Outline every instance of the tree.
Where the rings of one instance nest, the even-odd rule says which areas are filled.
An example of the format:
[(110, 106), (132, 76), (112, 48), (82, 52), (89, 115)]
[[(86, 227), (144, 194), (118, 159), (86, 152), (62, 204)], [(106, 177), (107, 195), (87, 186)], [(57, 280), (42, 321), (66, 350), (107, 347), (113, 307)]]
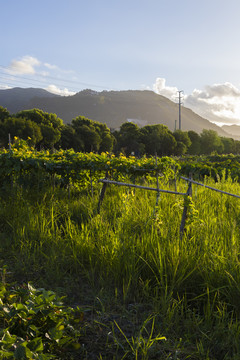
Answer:
[(191, 139), (190, 139), (187, 131), (177, 130), (175, 131), (174, 131), (173, 135), (177, 142), (181, 142), (186, 145), (187, 148), (189, 148), (191, 144)]
[(240, 154), (240, 141), (239, 140), (235, 140), (235, 152), (236, 154)]
[(190, 130), (189, 132), (188, 130), (188, 135), (191, 141), (191, 145), (190, 146), (188, 149), (188, 154), (195, 155), (199, 155), (201, 150), (201, 139), (199, 134), (192, 130)]
[(35, 122), (40, 125), (44, 124), (60, 130), (63, 125), (63, 123), (62, 119), (58, 118), (56, 114), (50, 113), (45, 112), (39, 109), (32, 109), (30, 110), (25, 110), (21, 111), (16, 114), (16, 117), (20, 117), (28, 119)]
[(186, 154), (187, 150), (187, 146), (183, 143), (184, 142), (178, 141), (174, 151), (174, 155), (181, 156), (185, 154)]
[(60, 118), (58, 118), (56, 114), (48, 113), (38, 109), (32, 109), (30, 110), (24, 110), (17, 113), (16, 116), (18, 118), (24, 118), (31, 121), (35, 123), (40, 127), (42, 135), (42, 139), (36, 144), (38, 148), (44, 147), (48, 148), (52, 148), (60, 139), (63, 122)]
[(126, 122), (121, 125), (120, 130), (115, 132), (114, 134), (116, 138), (117, 143), (116, 146), (116, 151), (124, 153), (128, 156), (132, 154), (133, 153), (137, 155), (141, 153), (143, 149), (143, 145), (141, 142), (140, 136), (141, 134), (139, 128), (136, 124), (130, 122)]
[(223, 145), (223, 149), (222, 153), (225, 154), (235, 153), (236, 149), (236, 147), (234, 139), (225, 137), (222, 137), (220, 138)]
[(188, 135), (188, 132), (185, 132), (181, 130), (176, 130), (173, 134), (174, 137), (177, 143), (177, 145), (175, 149), (175, 154), (180, 156), (181, 155), (185, 154), (190, 146), (191, 145), (191, 141)]
[(99, 124), (96, 124), (98, 122), (94, 122), (94, 121), (89, 119), (82, 116), (79, 116), (72, 120), (72, 124), (71, 125), (75, 131), (75, 138), (77, 138), (78, 142), (78, 143), (82, 145), (81, 149), (76, 150), (76, 148), (73, 150), (78, 151), (86, 151), (84, 152), (98, 151), (102, 140), (100, 135), (99, 134), (100, 130), (99, 129)]
[(176, 141), (174, 137), (170, 131), (165, 125), (160, 124), (158, 125), (149, 125), (145, 126), (140, 130), (142, 143), (144, 144), (146, 152), (146, 154), (150, 155), (154, 155), (156, 153), (160, 156), (168, 155), (172, 155), (176, 146)]
[(102, 134), (100, 146), (99, 150), (100, 154), (102, 152), (111, 152), (113, 148), (114, 144), (116, 141), (116, 140), (113, 135), (109, 132), (107, 131)]
[(11, 118), (6, 118), (4, 121), (0, 122), (0, 145), (3, 147), (7, 147), (9, 139), (8, 134), (10, 134), (12, 138), (16, 136), (24, 140), (28, 140), (29, 145), (33, 146), (37, 143), (42, 140), (42, 135), (40, 127), (35, 123), (29, 120), (23, 119), (25, 118), (21, 118), (9, 117)]
[(201, 153), (204, 154), (211, 154), (211, 152), (215, 151), (219, 153), (221, 153), (223, 150), (223, 145), (221, 139), (218, 135), (216, 131), (212, 130), (203, 129), (203, 130), (200, 136), (201, 142)]
[(93, 121), (93, 125), (94, 127), (101, 139), (99, 148), (99, 152), (108, 152), (112, 151), (114, 143), (116, 141), (114, 137), (111, 133), (109, 128), (108, 128), (106, 124), (95, 121)]
[(56, 143), (60, 140), (61, 136), (61, 132), (57, 129), (51, 126), (43, 124), (41, 124), (40, 127), (42, 135), (42, 139), (39, 143), (38, 141), (38, 146), (46, 148), (53, 148)]
[(0, 107), (0, 121), (6, 120), (5, 119), (10, 117), (10, 114), (7, 109), (1, 106)]
[(74, 148), (75, 136), (75, 131), (72, 126), (68, 125), (63, 125), (61, 133), (61, 138), (59, 144), (59, 146), (63, 149), (67, 149)]

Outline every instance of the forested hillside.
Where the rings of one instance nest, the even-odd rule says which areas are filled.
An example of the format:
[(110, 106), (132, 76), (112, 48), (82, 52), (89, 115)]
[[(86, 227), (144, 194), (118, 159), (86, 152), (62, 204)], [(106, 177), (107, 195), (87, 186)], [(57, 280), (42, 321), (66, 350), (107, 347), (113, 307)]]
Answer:
[[(132, 90), (126, 91), (106, 91), (98, 92), (90, 90), (84, 90), (71, 96), (58, 96), (41, 89), (28, 89), (14, 88), (6, 90), (0, 90), (0, 105), (8, 109), (11, 114), (24, 110), (37, 108), (50, 113), (54, 113), (63, 120), (65, 124), (71, 123), (72, 119), (80, 115), (105, 124), (112, 129), (119, 129), (122, 124), (128, 121), (133, 122), (140, 126), (161, 124), (165, 125), (173, 132), (175, 128), (175, 120), (178, 128), (178, 115), (179, 108), (177, 103), (171, 101), (165, 97), (157, 94), (151, 91), (136, 91)], [(199, 134), (205, 129), (217, 131), (218, 135), (223, 136), (230, 136), (223, 129), (198, 115), (189, 109), (181, 106), (182, 130), (186, 131), (193, 130)]]
[(163, 124), (139, 126), (131, 122), (122, 123), (119, 130), (111, 131), (106, 124), (89, 119), (83, 116), (78, 116), (72, 120), (70, 124), (64, 124), (62, 120), (56, 114), (48, 113), (38, 109), (24, 110), (11, 115), (6, 108), (0, 107), (0, 148), (9, 147), (9, 141), (13, 142), (15, 138), (25, 140), (29, 145), (34, 147), (38, 150), (45, 149), (72, 149), (78, 152), (112, 152), (116, 154), (122, 153), (127, 155), (134, 155), (138, 156), (158, 154), (160, 156), (170, 155), (197, 154), (209, 154), (215, 151), (220, 154), (240, 153), (240, 141), (225, 137), (221, 137), (213, 130), (203, 129), (200, 135), (194, 131), (185, 131), (177, 130), (173, 132), (169, 130), (167, 126)]

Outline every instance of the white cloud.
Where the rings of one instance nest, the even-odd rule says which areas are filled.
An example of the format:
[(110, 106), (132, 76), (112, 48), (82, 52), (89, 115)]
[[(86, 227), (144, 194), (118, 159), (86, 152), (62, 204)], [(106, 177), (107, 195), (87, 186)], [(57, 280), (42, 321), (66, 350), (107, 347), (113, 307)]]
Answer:
[(202, 116), (213, 122), (222, 123), (239, 123), (240, 119), (240, 90), (231, 83), (227, 82), (223, 84), (214, 84), (211, 86), (207, 85), (203, 91), (195, 89), (192, 94), (185, 97), (185, 106), (190, 108), (197, 113)]
[[(204, 90), (194, 89), (191, 95), (184, 95), (184, 106), (190, 108), (196, 113), (212, 122), (219, 124), (236, 124), (240, 122), (240, 89), (228, 82), (221, 84), (206, 85)], [(157, 78), (155, 83), (153, 86), (153, 90), (157, 93), (166, 97), (175, 102), (177, 101), (177, 93), (178, 89), (175, 87), (170, 87), (166, 86), (166, 80), (163, 78)]]
[(47, 63), (42, 64), (45, 65), (43, 66), (50, 70), (55, 71), (59, 74), (72, 74), (75, 72), (72, 70), (68, 70), (62, 69), (58, 66), (53, 64)]
[(8, 67), (7, 72), (9, 72), (11, 74), (35, 74), (36, 72), (35, 68), (36, 66), (40, 66), (41, 62), (36, 58), (31, 56), (25, 56), (18, 60), (12, 60), (12, 61)]
[(171, 87), (164, 85), (166, 84), (166, 80), (163, 78), (157, 78), (155, 84), (153, 85), (153, 89), (156, 93), (164, 96), (168, 98), (173, 101), (176, 101), (177, 93), (178, 89), (175, 87)]
[(7, 85), (1, 84), (0, 85), (0, 90), (12, 89), (11, 88), (11, 87)]
[(58, 69), (58, 66), (47, 63), (44, 63), (44, 66), (51, 70), (53, 70)]
[(53, 85), (50, 85), (46, 88), (44, 89), (52, 93), (63, 96), (67, 96), (74, 95), (76, 92), (71, 91), (66, 88), (62, 89), (58, 88), (57, 86), (52, 84)]

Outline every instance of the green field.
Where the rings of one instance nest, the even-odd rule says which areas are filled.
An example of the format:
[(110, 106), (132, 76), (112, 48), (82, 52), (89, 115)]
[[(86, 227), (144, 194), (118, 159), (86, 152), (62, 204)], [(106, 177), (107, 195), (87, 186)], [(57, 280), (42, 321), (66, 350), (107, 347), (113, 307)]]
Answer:
[[(156, 171), (151, 171), (156, 159), (145, 160), (144, 166), (133, 159), (116, 160), (102, 155), (101, 170), (94, 162), (96, 173), (85, 173), (93, 169), (93, 160), (86, 162), (91, 169), (82, 168), (82, 176), (68, 176), (68, 181), (61, 181), (61, 174), (55, 174), (54, 169), (61, 169), (58, 155), (58, 168), (51, 159), (52, 167), (45, 165), (46, 173), (32, 160), (33, 170), (24, 161), (34, 155), (3, 154), (0, 175), (2, 182), (0, 197), (1, 306), (0, 310), (1, 322), (0, 358), (33, 359), (194, 359), (240, 359), (240, 260), (240, 200), (193, 184), (192, 198), (163, 193), (157, 198), (156, 192), (113, 185), (108, 185), (99, 213), (98, 205), (102, 184), (97, 181), (108, 170), (115, 179), (156, 188)], [(201, 177), (205, 184), (234, 194), (240, 194), (240, 183), (221, 170), (217, 177)], [(179, 165), (171, 159), (162, 162), (159, 158), (159, 188), (175, 191), (174, 173)], [(188, 212), (184, 234), (180, 236), (180, 225), (185, 204)], [(189, 184), (177, 177), (177, 191), (185, 193)], [(111, 161), (122, 164), (118, 171), (111, 166)], [(141, 177), (136, 168), (148, 169)], [(132, 162), (124, 173), (124, 162)], [(64, 295), (63, 304), (58, 299)], [(8, 160), (10, 165), (6, 175), (7, 164)]]

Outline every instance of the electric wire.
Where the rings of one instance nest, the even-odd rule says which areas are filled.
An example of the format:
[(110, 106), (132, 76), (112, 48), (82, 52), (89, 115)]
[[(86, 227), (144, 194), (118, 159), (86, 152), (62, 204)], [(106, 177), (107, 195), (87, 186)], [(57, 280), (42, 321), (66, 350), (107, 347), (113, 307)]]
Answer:
[[(8, 67), (1, 65), (0, 66), (0, 78), (2, 78), (3, 80), (3, 75), (4, 76), (4, 80), (13, 83), (18, 82), (19, 84), (19, 80), (20, 78), (22, 84), (22, 82), (26, 82), (33, 86), (32, 82), (40, 84), (43, 86), (55, 85), (67, 87), (69, 91), (76, 92), (80, 91), (79, 87), (85, 86), (90, 87), (102, 89), (105, 90), (115, 90), (112, 88), (110, 89), (110, 88), (106, 86), (88, 83), (82, 82), (75, 80), (68, 79), (55, 77), (53, 76), (38, 74), (34, 74), (35, 78), (29, 77), (30, 78), (17, 74), (11, 74)], [(54, 80), (55, 84), (49, 84), (50, 80)], [(43, 78), (41, 79), (37, 80), (35, 76)], [(69, 89), (68, 83), (69, 84), (71, 84)], [(76, 87), (74, 86), (72, 85), (76, 85)], [(8, 85), (10, 84), (5, 84)]]

